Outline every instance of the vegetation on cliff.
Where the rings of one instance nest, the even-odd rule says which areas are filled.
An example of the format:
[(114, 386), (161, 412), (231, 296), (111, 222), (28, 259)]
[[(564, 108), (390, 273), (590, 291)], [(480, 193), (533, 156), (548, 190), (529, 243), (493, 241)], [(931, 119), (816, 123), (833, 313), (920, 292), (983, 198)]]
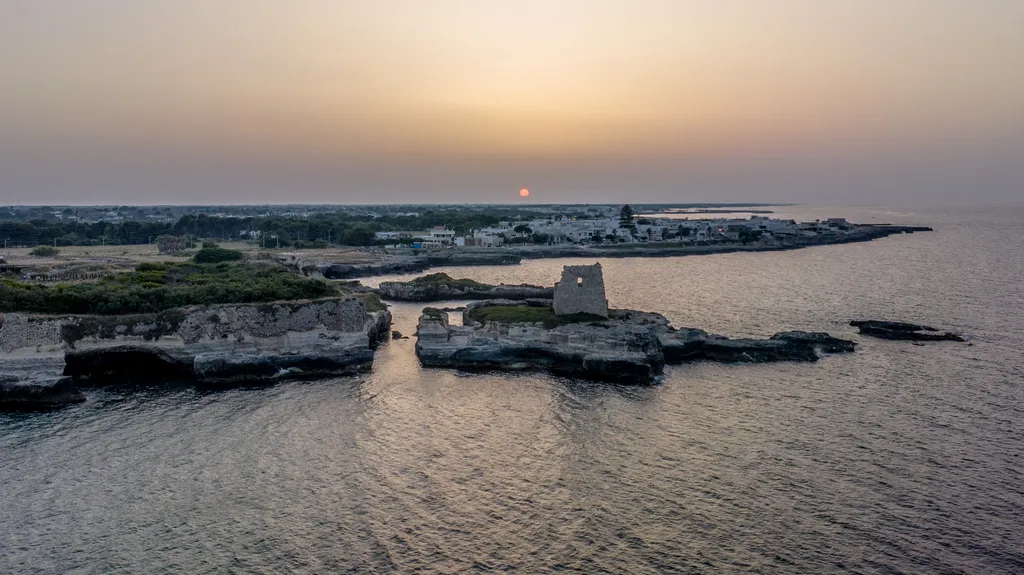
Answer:
[(587, 314), (557, 315), (551, 307), (522, 306), (484, 306), (470, 309), (467, 314), (469, 320), (485, 324), (489, 322), (504, 323), (542, 323), (544, 327), (549, 329), (563, 325), (574, 323), (597, 322), (607, 322), (606, 318), (597, 315)]
[[(336, 287), (325, 281), (301, 277), (280, 266), (267, 264), (220, 263), (214, 264), (180, 263), (143, 263), (133, 272), (113, 275), (96, 282), (48, 286), (23, 283), (7, 279), (0, 280), (0, 312), (28, 312), (62, 314), (123, 314), (154, 313), (183, 306), (313, 299), (342, 295)], [(369, 309), (375, 308), (374, 302), (383, 307), (373, 294), (359, 294)]]

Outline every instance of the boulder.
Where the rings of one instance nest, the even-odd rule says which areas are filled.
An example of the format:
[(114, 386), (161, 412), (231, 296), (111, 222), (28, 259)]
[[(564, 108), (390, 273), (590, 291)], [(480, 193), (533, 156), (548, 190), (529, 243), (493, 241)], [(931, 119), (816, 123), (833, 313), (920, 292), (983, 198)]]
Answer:
[(883, 339), (896, 340), (923, 341), (956, 341), (963, 342), (967, 340), (962, 336), (951, 332), (943, 332), (933, 327), (898, 321), (864, 320), (852, 320), (849, 325), (858, 327), (860, 334)]
[(58, 376), (21, 378), (13, 376), (0, 376), (0, 410), (30, 410), (51, 409), (85, 401), (85, 397), (75, 385), (72, 378)]

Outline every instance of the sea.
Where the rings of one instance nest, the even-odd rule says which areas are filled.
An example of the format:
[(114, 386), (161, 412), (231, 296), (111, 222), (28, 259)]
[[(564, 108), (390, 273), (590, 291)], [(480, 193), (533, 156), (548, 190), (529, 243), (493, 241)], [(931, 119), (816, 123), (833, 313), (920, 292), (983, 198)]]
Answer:
[[(659, 312), (680, 327), (697, 327), (729, 336), (764, 336), (791, 329), (823, 331), (858, 342), (856, 353), (827, 356), (817, 363), (734, 364), (696, 363), (668, 367), (663, 382), (646, 386), (603, 384), (536, 373), (469, 373), (420, 367), (414, 353), (415, 337), (383, 343), (370, 374), (207, 392), (186, 385), (99, 389), (84, 404), (46, 413), (0, 414), (0, 573), (637, 573), (1023, 573), (1024, 556), (1024, 208), (893, 209), (787, 206), (773, 216), (802, 220), (845, 217), (854, 222), (929, 225), (936, 231), (893, 236), (875, 241), (777, 252), (602, 260), (610, 306)], [(892, 319), (924, 323), (965, 334), (969, 342), (912, 343), (863, 338), (847, 323), (853, 319)], [(553, 284), (563, 266), (592, 260), (548, 259), (507, 266), (432, 269), (486, 282)], [(394, 304), (394, 328), (412, 336), (421, 305)]]

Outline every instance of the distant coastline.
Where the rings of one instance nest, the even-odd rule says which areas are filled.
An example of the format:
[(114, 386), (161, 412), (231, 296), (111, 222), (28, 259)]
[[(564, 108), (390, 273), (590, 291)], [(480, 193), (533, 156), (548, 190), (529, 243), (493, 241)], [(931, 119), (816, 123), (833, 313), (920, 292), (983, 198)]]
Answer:
[(788, 239), (785, 243), (767, 244), (720, 243), (705, 245), (688, 245), (668, 243), (620, 244), (590, 246), (570, 245), (546, 246), (468, 247), (428, 250), (413, 250), (403, 249), (390, 251), (378, 261), (354, 264), (341, 264), (315, 259), (316, 254), (309, 253), (310, 259), (290, 257), (284, 262), (303, 274), (333, 279), (352, 279), (375, 276), (424, 272), (430, 268), (490, 265), (517, 265), (522, 259), (672, 257), (721, 254), (740, 252), (763, 252), (792, 250), (818, 246), (864, 242), (899, 234), (933, 231), (932, 227), (922, 226), (882, 225), (865, 225), (861, 224), (846, 234), (833, 236), (807, 236)]

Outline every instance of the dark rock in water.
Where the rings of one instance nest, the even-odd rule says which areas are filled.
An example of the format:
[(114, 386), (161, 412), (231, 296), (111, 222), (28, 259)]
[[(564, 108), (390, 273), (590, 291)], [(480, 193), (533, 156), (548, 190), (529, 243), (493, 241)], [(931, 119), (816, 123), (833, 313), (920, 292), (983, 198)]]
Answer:
[(0, 376), (0, 410), (30, 410), (51, 409), (85, 401), (85, 397), (70, 377), (33, 377), (26, 379), (10, 376)]
[(765, 340), (745, 338), (737, 339), (730, 339), (724, 336), (709, 334), (703, 330), (691, 328), (685, 328), (664, 334), (660, 337), (665, 351), (666, 362), (671, 363), (704, 360), (727, 362), (739, 362), (756, 363), (786, 361), (818, 361), (818, 350), (828, 353), (850, 352), (854, 351), (855, 343), (830, 336), (823, 332), (804, 332), (800, 331), (780, 332)]
[(668, 363), (675, 363), (704, 360), (726, 362), (758, 363), (784, 361), (815, 361), (819, 359), (814, 347), (805, 343), (780, 340), (735, 339), (721, 338), (701, 338), (685, 339), (663, 338), (665, 356)]
[(806, 344), (827, 353), (838, 353), (851, 352), (855, 351), (855, 342), (834, 337), (827, 333), (821, 332), (787, 331), (774, 334), (770, 339), (775, 340), (781, 340), (793, 343), (799, 343)]
[(421, 302), (466, 299), (495, 299), (522, 300), (534, 298), (542, 298), (551, 299), (554, 294), (554, 288), (529, 285), (489, 285), (466, 279), (454, 279), (443, 273), (437, 273), (416, 278), (407, 282), (397, 282), (391, 281), (381, 282), (376, 292), (381, 297), (388, 300)]
[(68, 351), (65, 355), (64, 375), (73, 377), (78, 384), (141, 383), (195, 379), (192, 364), (193, 355), (177, 355), (156, 347), (121, 345), (123, 346)]
[(904, 322), (873, 320), (852, 320), (849, 325), (858, 327), (860, 334), (890, 340), (928, 341), (956, 341), (963, 342), (967, 340), (960, 335), (950, 332), (943, 332), (933, 327)]
[(427, 255), (427, 259), (432, 266), (466, 266), (489, 265), (515, 265), (521, 263), (521, 256), (506, 250), (499, 250), (491, 251), (483, 249), (464, 250), (453, 250), (438, 252), (432, 252)]
[(401, 339), (404, 337), (400, 331), (395, 330), (391, 332), (392, 338), (393, 340)]

